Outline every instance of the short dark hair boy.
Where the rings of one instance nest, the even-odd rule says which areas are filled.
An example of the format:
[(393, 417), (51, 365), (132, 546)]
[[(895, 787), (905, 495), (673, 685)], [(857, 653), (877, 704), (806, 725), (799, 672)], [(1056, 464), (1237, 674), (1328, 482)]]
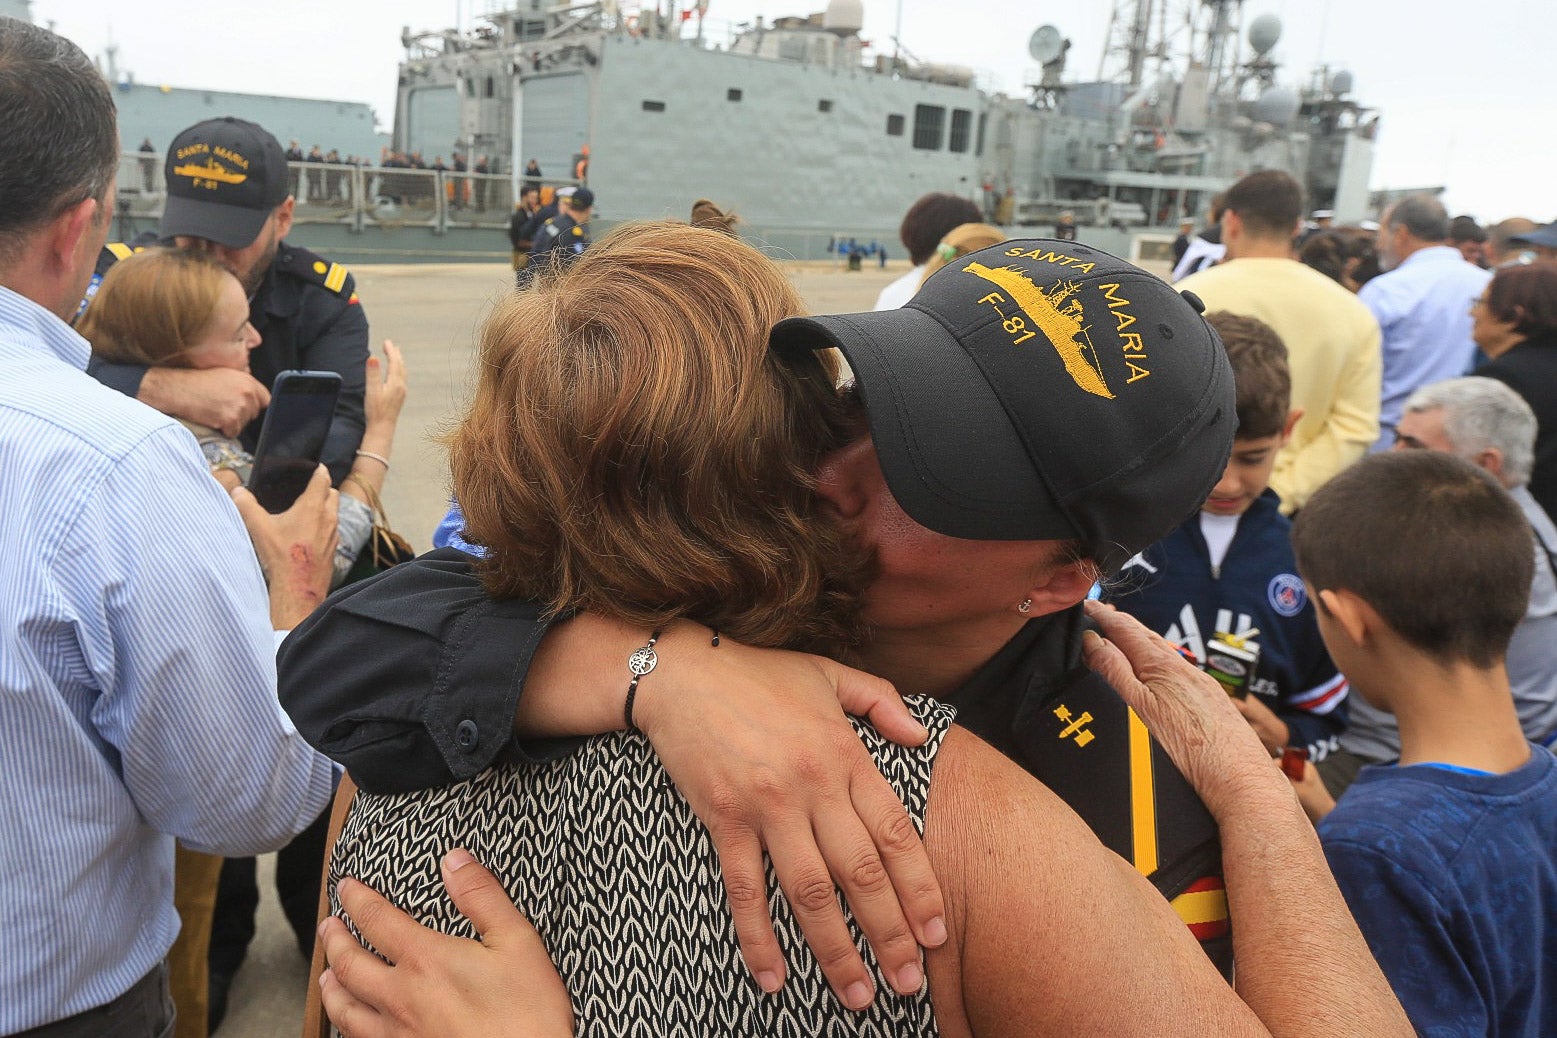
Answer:
[(1126, 565), (1130, 577), (1109, 590), (1110, 601), (1188, 652), (1224, 682), (1268, 750), (1276, 755), (1290, 745), (1306, 749), (1311, 759), (1322, 759), (1336, 747), (1346, 719), (1347, 684), (1326, 653), (1290, 549), (1290, 522), (1279, 513), (1279, 499), (1267, 488), (1275, 460), (1301, 413), (1290, 410), (1291, 382), (1284, 343), (1272, 328), (1256, 318), (1219, 311), (1205, 315), (1223, 341), (1234, 375), (1238, 429), (1225, 471), (1198, 514)]
[(1369, 455), (1318, 490), (1296, 520), (1294, 540), (1299, 566), (1319, 607), (1319, 624), (1330, 651), (1368, 703), (1396, 714), (1401, 742), (1400, 764), (1368, 766), (1327, 815), (1328, 795), (1310, 771), (1298, 791), (1311, 815), (1323, 816), (1318, 830), (1334, 875), (1375, 956), (1420, 1034), (1551, 1034), (1557, 1027), (1557, 943), (1557, 757), (1525, 741), (1502, 657), (1524, 610), (1534, 558), (1528, 520), (1490, 474), (1444, 452), (1406, 451)]
[(1250, 440), (1282, 435), (1290, 417), (1291, 381), (1285, 345), (1273, 329), (1257, 318), (1219, 311), (1207, 315), (1207, 320), (1218, 333), (1234, 371), (1238, 427), (1237, 438)]

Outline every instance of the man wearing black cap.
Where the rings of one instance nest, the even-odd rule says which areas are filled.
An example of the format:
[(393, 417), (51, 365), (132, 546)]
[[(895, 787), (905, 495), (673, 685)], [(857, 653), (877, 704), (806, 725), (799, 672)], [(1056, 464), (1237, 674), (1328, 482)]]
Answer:
[(516, 272), (517, 283), (522, 289), (543, 263), (564, 265), (583, 252), (590, 243), (585, 227), (591, 216), (594, 199), (593, 192), (586, 187), (579, 187), (560, 197), (558, 215), (544, 221), (535, 232), (527, 266)]
[(368, 324), (346, 268), (283, 241), (292, 224), (294, 206), (285, 155), (277, 139), (256, 124), (229, 117), (204, 121), (180, 133), (169, 147), (166, 162), (167, 198), (160, 229), (128, 244), (112, 243), (104, 251), (89, 296), (108, 267), (136, 249), (160, 242), (213, 255), (239, 279), (250, 298), (251, 322), (263, 340), (250, 354), (250, 374), (225, 369), (200, 370), (93, 363), (91, 371), (99, 380), (162, 411), (239, 436), (250, 451), (254, 450), (272, 382), (280, 371), (297, 368), (338, 372), (343, 388), (322, 457), (337, 484), (349, 471), (364, 430), (365, 363), (368, 356)]
[[(1224, 350), (1191, 301), (1131, 265), (1074, 242), (1011, 241), (947, 265), (901, 310), (782, 321), (771, 338), (779, 354), (839, 347), (859, 377), (861, 434), (818, 466), (818, 493), (878, 567), (864, 603), (871, 634), (860, 661), (907, 693), (934, 695), (958, 706), (958, 721), (1045, 783), (1162, 893), (1209, 952), (1228, 937), (1227, 897), (1240, 897), (1241, 993), (1274, 1033), (1338, 1033), (1365, 1000), (1324, 982), (1328, 969), (1299, 947), (1311, 922), (1376, 1002), (1390, 999), (1333, 888), (1310, 828), (1292, 803), (1257, 745), (1212, 764), (1227, 742), (1210, 720), (1221, 697), (1178, 717), (1175, 684), (1196, 681), (1193, 669), (1158, 643), (1153, 664), (1135, 660), (1172, 760), (1092, 664), (1108, 654), (1099, 641), (1084, 649), (1083, 601), (1092, 585), (1197, 507), (1225, 463), (1235, 425), (1231, 374)], [(877, 774), (847, 724), (831, 730), (811, 708), (847, 693), (850, 709), (874, 714), (888, 692), (867, 678), (792, 652), (766, 655), (776, 677), (754, 682), (757, 651), (730, 646), (689, 621), (650, 633), (583, 614), (551, 628), (540, 652), (535, 607), (484, 599), (466, 556), (445, 550), (339, 595), (296, 630), (281, 654), (282, 698), (305, 735), (345, 759), (364, 787), (388, 793), (468, 777), (498, 761), (536, 759), (511, 734), (521, 692), (527, 717), (622, 720), (624, 662), (634, 650), (657, 653), (659, 689), (639, 689), (633, 718), (712, 832), (748, 968), (774, 982), (784, 975), (782, 952), (763, 931), (771, 891), (762, 852), (774, 863), (793, 908), (829, 921), (804, 928), (816, 958), (846, 1005), (860, 1008), (876, 975), (901, 991), (918, 989), (918, 947), (946, 940), (939, 899), (910, 881), (916, 844), (889, 789), (876, 800)], [(462, 976), (449, 942), (402, 933), (407, 951), (392, 968), (360, 960), (326, 986), (378, 1005), (392, 985), (405, 1020), (428, 993), (456, 1012)], [(1046, 943), (1091, 940), (1091, 934), (1031, 933), (1034, 956), (1015, 957), (978, 983), (1016, 986), (1046, 963)], [(874, 949), (880, 972), (867, 971), (835, 914), (830, 871)], [(1191, 773), (1221, 822), (1230, 852), (1223, 889), (1215, 824), (1182, 775)], [(1114, 999), (1131, 978), (1102, 975), (1086, 998)], [(1131, 925), (1103, 899), (1092, 902), (1099, 928)], [(1139, 696), (1134, 677), (1120, 658), (1108, 673)], [(1102, 607), (1102, 623), (1116, 637), (1131, 624)], [(1249, 735), (1235, 711), (1223, 710), (1233, 738)], [(333, 705), (309, 698), (328, 673)], [(419, 998), (414, 988), (427, 975), (440, 979)]]

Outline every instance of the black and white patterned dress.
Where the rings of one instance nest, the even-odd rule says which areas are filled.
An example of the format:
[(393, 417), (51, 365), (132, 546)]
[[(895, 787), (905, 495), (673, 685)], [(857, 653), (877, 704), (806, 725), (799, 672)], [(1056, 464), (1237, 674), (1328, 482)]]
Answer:
[[(897, 997), (882, 979), (873, 956), (859, 939), (879, 990), (872, 1008), (858, 1015), (843, 1009), (831, 992), (772, 873), (768, 872), (769, 901), (790, 973), (781, 994), (768, 997), (754, 984), (741, 960), (716, 857), (706, 830), (676, 791), (645, 737), (622, 733), (587, 740), (575, 754), (546, 765), (497, 766), (465, 782), (410, 795), (358, 795), (336, 845), (330, 872), (331, 911), (341, 914), (334, 881), (345, 874), (360, 879), (431, 927), (446, 933), (474, 937), (472, 926), (452, 907), (439, 874), (439, 858), (453, 847), (464, 846), (495, 873), (543, 937), (572, 997), (578, 1035), (605, 1038), (730, 1035), (835, 1036), (938, 1035), (928, 993)], [(910, 708), (932, 733), (924, 748), (897, 748), (857, 721), (862, 739), (922, 832), (931, 767), (955, 711), (931, 700), (909, 700)]]

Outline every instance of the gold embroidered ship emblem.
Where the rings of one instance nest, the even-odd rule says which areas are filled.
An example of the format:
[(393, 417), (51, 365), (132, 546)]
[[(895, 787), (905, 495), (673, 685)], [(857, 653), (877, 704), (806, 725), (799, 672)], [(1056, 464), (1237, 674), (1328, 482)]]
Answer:
[(1081, 389), (1107, 399), (1114, 399), (1114, 394), (1107, 385), (1093, 345), (1081, 320), (1084, 314), (1080, 300), (1075, 298), (1080, 286), (1074, 282), (1060, 280), (1046, 292), (1035, 285), (1021, 270), (1011, 267), (991, 268), (972, 261), (963, 269), (1001, 288), (1029, 319), (1035, 323), (1061, 358), (1066, 372)]
[(208, 159), (205, 165), (201, 166), (190, 164), (175, 166), (172, 171), (176, 175), (188, 177), (192, 179), (218, 181), (230, 184), (240, 184), (247, 180), (247, 174), (234, 172), (216, 164), (213, 160)]

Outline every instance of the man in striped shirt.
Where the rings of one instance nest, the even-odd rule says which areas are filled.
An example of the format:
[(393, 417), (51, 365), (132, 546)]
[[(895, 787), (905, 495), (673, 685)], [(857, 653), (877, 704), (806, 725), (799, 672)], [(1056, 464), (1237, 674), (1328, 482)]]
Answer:
[[(163, 960), (180, 925), (172, 903), (174, 837), (197, 851), (245, 855), (279, 847), (316, 817), (331, 793), (333, 767), (303, 743), (275, 703), (274, 628), (289, 628), (323, 598), (333, 547), (335, 496), (323, 469), (291, 512), (270, 517), (242, 490), (231, 501), (206, 471), (193, 438), (176, 423), (85, 375), (89, 347), (69, 326), (110, 225), (118, 147), (113, 101), (103, 80), (79, 48), (50, 32), (13, 19), (0, 22), (0, 276), (0, 661), (0, 913), (0, 1034), (123, 1038), (161, 1035), (172, 1021)], [(270, 576), (269, 608), (261, 563)]]

